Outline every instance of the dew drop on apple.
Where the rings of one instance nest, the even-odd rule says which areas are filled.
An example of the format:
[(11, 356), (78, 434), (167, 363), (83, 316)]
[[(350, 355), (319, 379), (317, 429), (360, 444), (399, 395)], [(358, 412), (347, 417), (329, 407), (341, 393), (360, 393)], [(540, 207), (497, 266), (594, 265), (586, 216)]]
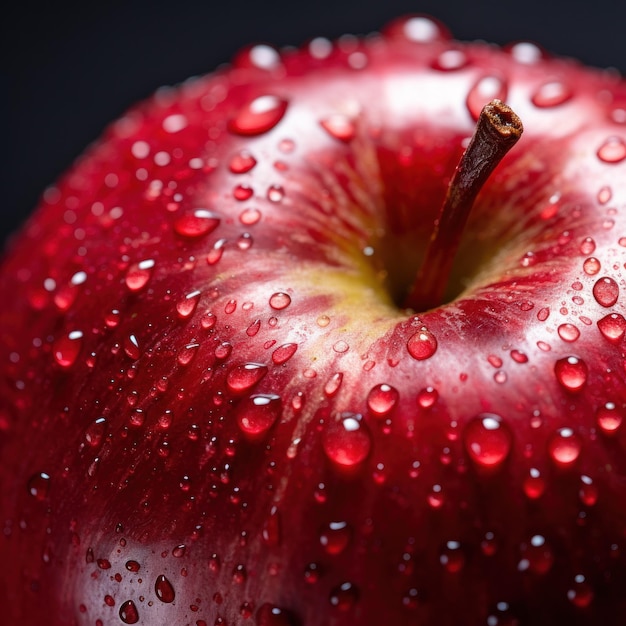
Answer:
[(221, 220), (216, 214), (205, 208), (197, 208), (192, 211), (184, 214), (177, 218), (174, 223), (174, 231), (179, 235), (186, 238), (198, 238), (209, 234), (217, 228)]
[(466, 99), (466, 105), (474, 121), (477, 121), (484, 106), (486, 104), (494, 99), (498, 99), (502, 101), (506, 101), (508, 92), (508, 85), (504, 78), (494, 75), (482, 76), (471, 88)]
[(287, 293), (283, 292), (277, 292), (272, 294), (269, 300), (269, 304), (272, 309), (277, 310), (282, 310), (288, 307), (291, 303), (291, 297)]
[(595, 282), (593, 289), (593, 295), (596, 301), (602, 306), (607, 308), (612, 306), (617, 302), (619, 295), (619, 287), (615, 280), (609, 277), (602, 277)]
[(124, 351), (127, 356), (131, 359), (135, 360), (139, 359), (141, 354), (137, 337), (132, 333), (125, 338), (124, 343)]
[(523, 490), (527, 497), (534, 500), (542, 496), (545, 491), (546, 486), (546, 482), (539, 469), (531, 467), (523, 483)]
[(547, 108), (557, 106), (565, 103), (572, 97), (573, 93), (571, 88), (566, 84), (560, 81), (552, 80), (541, 85), (534, 93), (531, 97), (532, 103), (539, 108)]
[(54, 342), (52, 350), (55, 361), (63, 368), (69, 368), (76, 362), (81, 350), (83, 342), (83, 332), (75, 330), (59, 338)]
[(131, 265), (126, 272), (125, 283), (128, 289), (132, 292), (137, 292), (143, 289), (151, 278), (155, 265), (155, 261), (152, 259), (146, 259)]
[(277, 365), (281, 365), (285, 363), (294, 355), (298, 348), (298, 344), (294, 343), (287, 343), (280, 346), (273, 351), (272, 355), (272, 359), (273, 363)]
[(256, 208), (247, 208), (239, 214), (239, 219), (240, 223), (246, 226), (250, 226), (255, 224), (259, 222), (261, 218), (261, 212)]
[(500, 416), (492, 413), (484, 413), (471, 420), (465, 428), (463, 436), (466, 449), (473, 462), (479, 467), (492, 469), (501, 465), (509, 455), (512, 443), (512, 435), (510, 429)]
[(573, 583), (567, 591), (567, 598), (572, 604), (579, 608), (584, 608), (590, 605), (594, 597), (594, 593), (592, 587), (587, 581), (585, 575), (579, 574), (574, 577)]
[(568, 391), (573, 392), (577, 392), (581, 390), (587, 382), (588, 372), (588, 368), (585, 362), (580, 358), (573, 356), (569, 356), (556, 361), (555, 368), (555, 374), (558, 382)]
[(177, 303), (176, 308), (178, 316), (182, 319), (187, 319), (195, 312), (201, 293), (199, 290), (195, 290), (187, 294), (186, 294), (184, 298)]
[(337, 466), (348, 469), (356, 467), (366, 459), (371, 451), (372, 443), (371, 435), (360, 414), (346, 412), (341, 414), (340, 419), (330, 422), (323, 434), (322, 442), (324, 451), (328, 459)]
[(256, 625), (259, 626), (295, 626), (300, 623), (294, 616), (293, 614), (282, 608), (265, 602), (258, 610), (255, 617)]
[(543, 535), (537, 534), (531, 537), (530, 541), (522, 546), (521, 554), (522, 558), (518, 564), (518, 571), (529, 571), (536, 574), (542, 575), (547, 573), (551, 568), (554, 562), (554, 554), (552, 549)]
[(319, 539), (321, 545), (327, 554), (336, 555), (344, 551), (352, 539), (353, 532), (351, 527), (346, 521), (335, 521), (329, 523), (322, 528), (320, 532)]
[(267, 365), (256, 363), (246, 363), (234, 367), (228, 373), (226, 381), (229, 390), (235, 393), (242, 393), (248, 391), (258, 383), (266, 374), (268, 370)]
[(623, 420), (623, 414), (614, 402), (607, 402), (598, 408), (595, 415), (597, 424), (602, 432), (607, 435), (614, 435), (621, 427)]
[(126, 624), (136, 624), (139, 620), (139, 613), (135, 604), (132, 600), (126, 600), (120, 607), (119, 612), (119, 616), (122, 622)]
[(231, 355), (233, 348), (232, 344), (227, 342), (223, 342), (215, 348), (214, 353), (216, 359), (221, 360), (225, 360)]
[(594, 506), (597, 502), (598, 498), (598, 489), (592, 478), (586, 475), (581, 475), (580, 480), (579, 497), (581, 501), (585, 506), (590, 507)]
[(423, 327), (408, 340), (407, 344), (407, 348), (410, 355), (417, 360), (425, 360), (433, 356), (437, 349), (438, 344), (434, 335), (427, 329)]
[(457, 573), (462, 569), (465, 563), (465, 557), (460, 542), (456, 541), (448, 541), (441, 552), (439, 559), (442, 566), (450, 573)]
[(267, 433), (277, 420), (280, 415), (282, 405), (280, 396), (273, 394), (254, 394), (248, 398), (244, 399), (238, 408), (237, 417), (237, 422), (240, 429), (246, 436), (252, 439), (261, 438)]
[(249, 199), (253, 196), (254, 192), (253, 188), (249, 185), (244, 183), (245, 184), (240, 184), (236, 186), (233, 190), (233, 195), (236, 200), (241, 201), (245, 201)]
[(368, 394), (367, 399), (367, 407), (372, 414), (377, 417), (383, 417), (389, 414), (397, 404), (399, 397), (399, 392), (393, 387), (385, 383), (381, 383), (373, 387)]
[(173, 586), (165, 575), (161, 574), (157, 578), (154, 585), (155, 593), (157, 597), (161, 602), (166, 603), (172, 603), (175, 598), (175, 591)]
[(39, 472), (30, 477), (27, 484), (27, 490), (29, 494), (37, 500), (42, 501), (48, 497), (50, 486), (50, 475), (44, 472)]
[(560, 325), (557, 330), (559, 336), (563, 341), (568, 342), (575, 342), (579, 338), (580, 334), (580, 330), (574, 325), (569, 323), (565, 323)]
[(233, 156), (229, 163), (229, 168), (232, 173), (239, 174), (246, 173), (253, 169), (257, 162), (250, 152), (243, 150), (242, 151)]
[(603, 337), (612, 343), (620, 343), (624, 337), (626, 330), (626, 320), (621, 314), (613, 313), (600, 319), (597, 323), (598, 328)]
[(431, 386), (429, 386), (420, 390), (417, 395), (417, 402), (420, 407), (424, 409), (430, 409), (437, 401), (439, 397), (438, 390)]
[(347, 611), (353, 608), (357, 603), (360, 595), (357, 587), (350, 582), (345, 582), (331, 589), (329, 600), (331, 605), (341, 611)]
[(98, 447), (101, 443), (107, 428), (107, 423), (105, 417), (99, 417), (88, 426), (85, 432), (85, 441), (92, 447)]
[(565, 467), (571, 465), (579, 458), (582, 448), (582, 441), (579, 435), (570, 428), (565, 427), (559, 429), (551, 435), (548, 441), (548, 450), (549, 456), (557, 465)]
[(250, 136), (259, 135), (267, 132), (276, 126), (284, 116), (288, 107), (288, 100), (275, 95), (264, 95), (256, 98), (239, 110), (235, 117), (230, 120), (228, 127), (232, 133), (245, 136)]
[(611, 136), (598, 148), (597, 155), (600, 160), (606, 163), (612, 163), (610, 164), (618, 163), (626, 159), (626, 144), (622, 138), (617, 136)]
[(354, 121), (350, 118), (341, 114), (334, 114), (321, 120), (320, 124), (330, 136), (340, 141), (348, 143), (356, 136), (356, 127)]

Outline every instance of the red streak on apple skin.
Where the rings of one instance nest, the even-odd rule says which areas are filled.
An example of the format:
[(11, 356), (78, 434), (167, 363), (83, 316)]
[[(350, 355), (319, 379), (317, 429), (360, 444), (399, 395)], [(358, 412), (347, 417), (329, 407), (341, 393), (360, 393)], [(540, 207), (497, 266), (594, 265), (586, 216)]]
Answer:
[[(441, 24), (420, 17), (396, 22), (380, 36), (329, 44), (318, 40), (295, 52), (252, 47), (236, 58), (235, 65), (139, 104), (113, 125), (44, 197), (35, 215), (5, 253), (0, 281), (0, 513), (0, 605), (5, 623), (52, 626), (108, 624), (299, 624), (308, 626), (558, 624), (619, 626), (626, 614), (626, 455), (623, 305), (626, 222), (626, 159), (620, 159), (626, 88), (616, 76), (513, 46), (503, 52), (487, 45), (452, 42)], [(492, 86), (524, 120), (525, 135), (483, 186), (466, 227), (444, 303), (426, 312), (409, 313), (393, 304), (405, 295), (419, 267), (453, 172), (475, 125), (477, 93)], [(348, 528), (332, 555), (323, 539), (336, 528)], [(557, 331), (565, 323), (578, 328), (578, 339), (565, 342)], [(584, 262), (592, 253), (600, 265), (597, 276), (585, 273)], [(286, 361), (271, 356), (288, 344), (297, 346)], [(242, 153), (252, 168), (230, 165)]]

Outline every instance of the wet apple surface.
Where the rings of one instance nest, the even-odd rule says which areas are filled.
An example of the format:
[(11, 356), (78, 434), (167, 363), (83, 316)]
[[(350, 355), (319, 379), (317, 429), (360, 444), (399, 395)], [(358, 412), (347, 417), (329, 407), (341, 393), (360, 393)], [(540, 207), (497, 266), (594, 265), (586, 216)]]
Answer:
[[(626, 440), (622, 424), (626, 403), (623, 298), (626, 251), (626, 85), (615, 75), (553, 58), (526, 42), (505, 48), (455, 42), (438, 22), (414, 16), (367, 38), (316, 39), (300, 49), (279, 52), (264, 44), (243, 50), (228, 68), (160, 92), (116, 121), (59, 182), (45, 192), (38, 210), (5, 252), (1, 274), (0, 513), (0, 601), (9, 623), (62, 625), (157, 624), (299, 626), (622, 624), (625, 618)], [(435, 221), (484, 104), (496, 98), (509, 104), (523, 120), (524, 134), (482, 187), (471, 212), (442, 300), (422, 310), (406, 300), (426, 274), (440, 277), (440, 267), (422, 267)]]

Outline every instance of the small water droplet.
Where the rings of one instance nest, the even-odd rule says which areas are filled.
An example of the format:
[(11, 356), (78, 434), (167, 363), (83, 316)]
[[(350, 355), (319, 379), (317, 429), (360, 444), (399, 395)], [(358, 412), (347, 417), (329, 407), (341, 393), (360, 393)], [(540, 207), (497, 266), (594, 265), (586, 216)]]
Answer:
[(372, 444), (371, 435), (360, 414), (352, 413), (342, 413), (338, 419), (329, 423), (323, 435), (323, 448), (328, 459), (336, 465), (349, 470), (359, 465), (366, 459), (370, 452)]
[(258, 383), (266, 374), (268, 370), (267, 365), (256, 363), (246, 363), (233, 367), (229, 372), (226, 381), (229, 390), (239, 394), (248, 391)]
[(221, 219), (215, 214), (209, 210), (204, 208), (197, 208), (190, 212), (185, 214), (177, 218), (174, 224), (174, 230), (178, 235), (188, 238), (196, 238), (204, 236), (214, 231), (220, 223)]
[(356, 126), (353, 120), (344, 115), (338, 114), (334, 114), (320, 121), (320, 125), (334, 138), (347, 143), (354, 139), (356, 132)]
[(267, 193), (267, 197), (270, 202), (276, 203), (282, 201), (285, 195), (285, 191), (283, 187), (277, 184), (273, 184), (268, 187)]
[(139, 614), (137, 608), (135, 604), (132, 600), (128, 600), (123, 603), (120, 607), (119, 611), (119, 615), (122, 622), (126, 624), (136, 624), (139, 620)]
[(246, 208), (239, 216), (239, 221), (245, 226), (250, 226), (255, 224), (259, 222), (261, 218), (261, 212), (256, 208)]
[(440, 562), (448, 572), (453, 573), (460, 572), (465, 563), (465, 557), (460, 542), (456, 541), (447, 541), (444, 547), (440, 554)]
[(547, 307), (542, 307), (537, 313), (537, 319), (542, 322), (547, 320), (550, 314), (550, 309)]
[(232, 157), (229, 163), (229, 168), (232, 173), (239, 174), (246, 173), (253, 169), (257, 162), (255, 158), (246, 150), (243, 150)]
[(544, 536), (538, 534), (531, 537), (530, 542), (522, 545), (522, 559), (518, 565), (519, 571), (529, 571), (536, 574), (542, 575), (548, 572), (551, 568), (554, 562), (554, 555), (550, 546), (547, 542)]
[(367, 397), (367, 406), (371, 413), (378, 417), (383, 417), (390, 413), (397, 403), (399, 395), (398, 391), (393, 387), (384, 383), (375, 386), (371, 389)]
[(577, 340), (580, 335), (580, 331), (576, 326), (572, 324), (566, 323), (559, 326), (557, 330), (560, 338), (564, 341), (569, 342), (573, 342)]
[(467, 57), (463, 51), (456, 49), (450, 49), (442, 52), (432, 63), (433, 69), (441, 71), (453, 71), (461, 69), (467, 65), (468, 61)]
[(539, 470), (535, 468), (531, 468), (527, 476), (524, 481), (523, 486), (524, 492), (529, 499), (536, 499), (542, 496), (545, 491), (546, 483)]
[(50, 476), (44, 472), (40, 472), (31, 476), (27, 484), (28, 493), (36, 499), (42, 501), (48, 497), (50, 486)]
[(172, 603), (175, 598), (175, 592), (174, 588), (169, 580), (163, 575), (159, 575), (156, 580), (154, 586), (157, 597), (161, 602), (168, 603)]
[(177, 303), (176, 308), (178, 315), (181, 319), (185, 319), (191, 316), (195, 312), (201, 293), (198, 289), (187, 294), (184, 298)]
[(277, 420), (281, 412), (282, 405), (280, 396), (273, 394), (255, 394), (243, 400), (238, 408), (237, 415), (237, 419), (239, 427), (244, 434), (251, 439), (258, 439), (264, 437)]
[(222, 257), (225, 245), (227, 240), (223, 238), (216, 241), (213, 245), (212, 249), (208, 253), (206, 258), (207, 264), (212, 265), (216, 264)]
[(581, 390), (587, 382), (588, 370), (586, 363), (581, 359), (574, 356), (569, 356), (556, 361), (555, 368), (555, 374), (558, 382), (567, 390), (573, 392), (577, 392)]
[(81, 350), (83, 342), (83, 333), (77, 330), (69, 333), (59, 338), (54, 342), (52, 350), (55, 361), (63, 368), (69, 368), (76, 362)]
[(596, 420), (601, 431), (608, 435), (614, 435), (620, 428), (623, 421), (623, 413), (617, 407), (615, 403), (611, 402), (607, 402), (596, 410)]
[(594, 506), (597, 502), (599, 494), (598, 489), (593, 480), (594, 479), (582, 474), (579, 491), (579, 497), (581, 501), (585, 506), (590, 507)]
[(619, 295), (619, 287), (614, 279), (605, 276), (597, 280), (593, 288), (593, 294), (596, 301), (602, 306), (607, 308), (612, 306), (617, 302)]
[(272, 294), (269, 300), (269, 304), (272, 309), (277, 310), (282, 310), (288, 307), (291, 303), (291, 297), (287, 293), (283, 292), (277, 292)]
[(345, 582), (331, 589), (329, 600), (332, 606), (342, 611), (348, 611), (358, 602), (359, 594), (357, 587), (349, 582)]
[(604, 205), (610, 201), (612, 197), (612, 191), (611, 187), (607, 186), (603, 186), (598, 192), (597, 197), (599, 204)]
[(626, 320), (622, 314), (612, 313), (600, 319), (597, 323), (599, 329), (604, 338), (613, 343), (618, 343), (622, 341), (626, 332)]
[(348, 523), (344, 521), (335, 521), (328, 524), (323, 527), (320, 532), (319, 539), (320, 543), (328, 554), (335, 555), (339, 554), (345, 550), (352, 538), (352, 529)]
[(593, 601), (594, 595), (593, 589), (586, 579), (584, 575), (579, 574), (574, 577), (574, 581), (571, 587), (567, 592), (567, 598), (572, 604), (580, 608), (585, 608)]
[(508, 94), (508, 86), (506, 81), (502, 78), (498, 76), (488, 75), (481, 78), (471, 87), (466, 100), (466, 105), (473, 119), (477, 121), (484, 106), (495, 98), (505, 102)]
[(596, 248), (596, 244), (594, 239), (590, 237), (587, 237), (582, 240), (580, 247), (581, 254), (588, 255), (592, 254)]
[(102, 441), (107, 427), (107, 423), (105, 417), (100, 417), (90, 424), (85, 431), (85, 441), (92, 447), (98, 447)]
[(463, 437), (466, 449), (473, 462), (481, 468), (495, 469), (501, 465), (509, 455), (512, 444), (512, 436), (509, 428), (499, 415), (489, 413), (484, 413), (471, 420), (466, 426)]
[(130, 359), (137, 360), (141, 355), (139, 344), (137, 337), (133, 334), (126, 336), (124, 343), (124, 352)]
[(598, 259), (594, 257), (588, 257), (583, 263), (583, 271), (588, 275), (594, 275), (598, 273), (601, 269), (601, 265)]
[(532, 104), (540, 108), (547, 108), (557, 106), (563, 104), (569, 100), (573, 95), (572, 89), (564, 83), (559, 81), (549, 81), (540, 86), (531, 97)]
[(300, 623), (291, 612), (279, 607), (265, 602), (258, 610), (256, 614), (256, 622), (257, 626), (295, 626)]
[(622, 138), (615, 136), (611, 136), (597, 149), (597, 155), (600, 160), (604, 162), (613, 164), (618, 163), (626, 159), (626, 144)]
[(422, 326), (422, 329), (413, 335), (407, 342), (407, 348), (410, 355), (417, 360), (424, 360), (433, 356), (437, 349), (438, 344), (436, 338), (429, 330)]
[(269, 131), (277, 125), (285, 115), (289, 103), (286, 99), (273, 95), (264, 95), (257, 98), (243, 107), (229, 123), (229, 130), (234, 133), (245, 136), (252, 136), (262, 134)]
[(548, 443), (548, 452), (551, 459), (560, 466), (570, 466), (578, 459), (582, 449), (582, 441), (579, 435), (574, 432), (571, 428), (564, 427), (559, 429), (550, 436)]
[(328, 397), (333, 397), (338, 391), (342, 383), (343, 379), (343, 375), (340, 371), (334, 374), (333, 374), (326, 383), (324, 387), (324, 394)]
[(272, 356), (272, 360), (276, 365), (280, 365), (286, 362), (294, 355), (298, 348), (298, 344), (294, 343), (288, 343), (280, 346), (273, 351)]
[(253, 188), (247, 184), (238, 184), (233, 190), (233, 195), (236, 200), (240, 201), (244, 201), (249, 199), (253, 196), (254, 192)]

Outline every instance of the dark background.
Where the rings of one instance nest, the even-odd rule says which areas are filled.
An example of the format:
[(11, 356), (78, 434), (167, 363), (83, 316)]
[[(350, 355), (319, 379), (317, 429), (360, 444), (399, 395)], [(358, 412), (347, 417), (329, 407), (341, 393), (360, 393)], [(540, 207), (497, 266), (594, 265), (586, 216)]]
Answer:
[(161, 85), (178, 83), (190, 76), (204, 73), (229, 60), (241, 46), (261, 40), (279, 45), (298, 45), (315, 36), (334, 38), (345, 33), (370, 33), (397, 15), (423, 11), (442, 19), (459, 39), (482, 39), (501, 44), (520, 39), (533, 40), (556, 54), (574, 56), (593, 66), (617, 68), (626, 75), (626, 4), (618, 0), (575, 1), (535, 0), (471, 2), (437, 0), (219, 0), (191, 1), (133, 0), (32, 2), (25, 0), (2, 10), (0, 40), (2, 63), (0, 82), (1, 158), (0, 165), (0, 242), (23, 221), (35, 205), (40, 194), (108, 124), (135, 101), (145, 97)]

